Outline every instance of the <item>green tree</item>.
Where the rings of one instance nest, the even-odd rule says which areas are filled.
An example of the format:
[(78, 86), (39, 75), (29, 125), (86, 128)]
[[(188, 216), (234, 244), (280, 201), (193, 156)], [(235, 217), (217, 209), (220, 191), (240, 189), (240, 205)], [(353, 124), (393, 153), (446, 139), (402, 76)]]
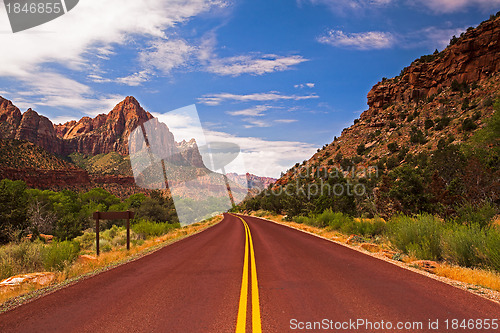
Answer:
[(27, 217), (28, 197), (26, 191), (26, 184), (22, 181), (13, 181), (6, 179), (0, 180), (0, 243), (6, 243), (11, 240), (16, 232), (23, 231), (28, 227)]

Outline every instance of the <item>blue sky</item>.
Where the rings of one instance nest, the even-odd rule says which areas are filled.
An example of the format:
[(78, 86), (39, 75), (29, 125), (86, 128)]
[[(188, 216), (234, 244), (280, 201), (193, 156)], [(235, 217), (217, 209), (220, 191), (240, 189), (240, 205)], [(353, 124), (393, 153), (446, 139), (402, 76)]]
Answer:
[(57, 123), (110, 111), (113, 106), (128, 95), (134, 95), (148, 111), (158, 114), (195, 103), (208, 138), (234, 141), (242, 147), (247, 171), (262, 176), (277, 176), (296, 162), (309, 158), (317, 148), (329, 142), (366, 109), (366, 93), (383, 77), (393, 77), (416, 58), (445, 47), (451, 36), (478, 24), (500, 9), (500, 0), (253, 0), (249, 1), (199, 0), (176, 1), (144, 0), (82, 0), (71, 12), (47, 24), (16, 34), (11, 33), (4, 6), (0, 4), (0, 95), (11, 100), (24, 111), (29, 106)]

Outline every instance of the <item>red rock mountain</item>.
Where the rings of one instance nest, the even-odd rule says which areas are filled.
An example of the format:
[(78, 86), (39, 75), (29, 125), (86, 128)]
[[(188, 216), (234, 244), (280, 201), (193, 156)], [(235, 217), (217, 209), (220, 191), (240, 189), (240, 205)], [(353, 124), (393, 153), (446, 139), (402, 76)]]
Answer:
[(94, 118), (84, 117), (78, 121), (71, 121), (64, 124), (55, 125), (47, 118), (30, 109), (23, 113), (9, 101), (0, 96), (0, 137), (10, 139), (26, 140), (42, 147), (52, 153), (65, 156), (77, 152), (88, 155), (106, 154), (112, 152), (117, 152), (123, 155), (128, 154), (128, 138), (131, 131), (141, 124), (153, 117), (150, 113), (144, 110), (135, 98), (130, 96), (121, 102), (108, 114), (100, 114)]
[(385, 106), (400, 102), (407, 103), (414, 102), (427, 97), (438, 94), (443, 88), (450, 87), (453, 81), (462, 82), (476, 82), (488, 79), (494, 74), (500, 72), (500, 17), (484, 22), (474, 29), (470, 28), (460, 38), (455, 40), (453, 45), (448, 46), (445, 50), (437, 54), (422, 57), (403, 70), (400, 76), (390, 80), (384, 80), (373, 87), (367, 96), (370, 109), (362, 115), (362, 119), (368, 117)]
[[(144, 128), (148, 134), (151, 130), (158, 134), (147, 138), (154, 153), (163, 156), (175, 164), (184, 163), (203, 169), (204, 165), (195, 140), (175, 142), (174, 137), (166, 125), (161, 123), (148, 112), (143, 109), (135, 98), (129, 96), (117, 105), (107, 114), (100, 114), (94, 118), (84, 117), (78, 121), (70, 121), (63, 124), (53, 125), (49, 119), (30, 109), (23, 113), (9, 101), (0, 96), (0, 149), (2, 153), (0, 157), (0, 178), (18, 179), (26, 181), (29, 186), (52, 189), (95, 186), (106, 187), (118, 195), (132, 193), (138, 190), (133, 179), (129, 159), (129, 137), (133, 130), (145, 122), (151, 120)], [(132, 146), (140, 150), (144, 144), (142, 133), (138, 132), (133, 138)], [(72, 155), (73, 164), (50, 154), (61, 156), (67, 156), (73, 153), (79, 153), (77, 159)], [(270, 180), (251, 175), (254, 182), (267, 186)], [(122, 157), (112, 156), (108, 153), (118, 153)], [(98, 154), (107, 154), (96, 160)], [(161, 151), (154, 150), (161, 147)]]
[(313, 171), (323, 167), (329, 170), (334, 167), (341, 168), (376, 166), (380, 169), (389, 169), (406, 162), (404, 157), (436, 149), (440, 140), (455, 144), (464, 142), (476, 131), (484, 127), (488, 118), (494, 113), (493, 103), (500, 97), (500, 13), (474, 28), (470, 28), (458, 38), (453, 37), (448, 47), (442, 51), (421, 57), (402, 70), (400, 75), (389, 79), (384, 78), (372, 88), (367, 97), (368, 110), (363, 112), (353, 125), (343, 130), (341, 136), (317, 151), (309, 160), (295, 165), (276, 184), (285, 184), (308, 168)]

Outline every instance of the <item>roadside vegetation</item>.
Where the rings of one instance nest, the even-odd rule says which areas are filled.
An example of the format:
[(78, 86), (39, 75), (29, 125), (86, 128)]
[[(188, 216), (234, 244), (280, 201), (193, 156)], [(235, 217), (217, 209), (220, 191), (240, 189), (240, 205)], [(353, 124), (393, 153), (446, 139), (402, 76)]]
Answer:
[[(291, 178), (286, 184), (274, 186), (240, 204), (238, 210), (256, 211), (261, 209), (291, 216), (307, 216), (311, 214), (319, 214), (328, 209), (355, 217), (365, 217), (372, 218), (376, 216), (387, 218), (402, 213), (410, 216), (425, 213), (435, 215), (445, 219), (452, 219), (462, 215), (462, 210), (490, 204), (499, 214), (500, 208), (499, 186), (500, 164), (500, 100), (496, 100), (494, 114), (486, 121), (486, 125), (477, 131), (464, 143), (454, 143), (454, 138), (442, 138), (437, 144), (437, 149), (412, 155), (403, 150), (388, 159), (382, 159), (370, 169), (356, 169), (353, 164), (341, 156), (335, 157), (342, 165), (341, 169), (331, 168), (317, 165), (299, 166), (294, 167), (295, 178)], [(388, 162), (393, 158), (395, 162), (388, 166)]]
[[(213, 223), (213, 219), (208, 222), (181, 228), (171, 199), (167, 198), (159, 191), (153, 191), (150, 196), (135, 194), (123, 200), (100, 188), (81, 193), (65, 190), (59, 192), (28, 188), (23, 181), (0, 180), (0, 281), (20, 274), (42, 273), (51, 275), (51, 283), (64, 281), (108, 266), (152, 250), (165, 243), (195, 232)], [(130, 210), (135, 212), (135, 218), (131, 220), (131, 251), (126, 251), (126, 235), (125, 220), (108, 221), (103, 219), (100, 224), (100, 256), (96, 259), (95, 224), (91, 214), (95, 211), (124, 211)], [(28, 291), (42, 287), (28, 284), (28, 290), (24, 288), (0, 286), (0, 302)]]
[[(142, 219), (131, 225), (131, 249), (126, 251), (126, 227), (114, 225), (106, 230), (100, 232), (100, 256), (95, 257), (95, 232), (90, 229), (72, 240), (56, 241), (47, 243), (39, 239), (33, 241), (25, 239), (17, 242), (12, 242), (0, 247), (0, 281), (9, 277), (23, 274), (38, 273), (52, 273), (53, 279), (48, 285), (52, 285), (78, 279), (89, 274), (93, 274), (144, 255), (182, 238), (205, 229), (221, 220), (221, 216), (217, 216), (201, 222), (182, 227), (178, 224), (155, 222)], [(47, 285), (26, 284), (13, 287), (0, 288), (0, 304), (17, 296), (34, 291)]]
[[(359, 177), (351, 172), (325, 172), (320, 168), (309, 169), (310, 173), (298, 171), (297, 178), (284, 185), (275, 186), (240, 204), (236, 209), (242, 212), (268, 211), (274, 214), (286, 215), (288, 220), (315, 227), (338, 231), (344, 234), (362, 237), (378, 242), (382, 240), (400, 253), (418, 259), (439, 261), (464, 267), (494, 270), (500, 273), (500, 232), (498, 222), (500, 211), (499, 183), (500, 165), (500, 99), (496, 99), (493, 116), (485, 121), (485, 125), (462, 143), (454, 143), (452, 138), (444, 138), (439, 141), (436, 149), (413, 156), (403, 151), (394, 166), (388, 167), (386, 163), (379, 165), (378, 173), (369, 173)], [(361, 195), (353, 193), (356, 186), (366, 189)], [(345, 190), (340, 194), (327, 190), (335, 188)], [(400, 148), (394, 143), (390, 148), (396, 152)], [(335, 160), (343, 161), (344, 157), (336, 155)]]
[(355, 218), (339, 212), (334, 212), (329, 209), (320, 214), (312, 214), (308, 216), (280, 216), (273, 212), (261, 210), (252, 213), (253, 216), (266, 217), (276, 221), (344, 243), (361, 245), (366, 244), (374, 244), (376, 249), (390, 254), (390, 259), (410, 263), (421, 260), (430, 260), (440, 263), (433, 273), (438, 275), (500, 291), (500, 225), (490, 204), (485, 206), (463, 210), (460, 216), (447, 220), (428, 214), (422, 214), (411, 216), (399, 214), (394, 216), (387, 221), (379, 217), (371, 218)]
[[(144, 221), (167, 223), (175, 226), (178, 222), (172, 199), (164, 197), (160, 191), (153, 191), (150, 196), (139, 193), (122, 200), (102, 188), (96, 188), (86, 192), (78, 193), (68, 190), (58, 192), (47, 190), (32, 189), (27, 187), (23, 181), (12, 181), (4, 178), (0, 183), (0, 244), (23, 241), (30, 234), (32, 240), (38, 239), (40, 234), (54, 235), (56, 240), (60, 241), (71, 240), (81, 235), (90, 228), (94, 228), (93, 212), (122, 211), (130, 210), (135, 212), (135, 219), (132, 224)], [(103, 230), (110, 228), (113, 224), (124, 225), (124, 221), (103, 221), (102, 226)]]

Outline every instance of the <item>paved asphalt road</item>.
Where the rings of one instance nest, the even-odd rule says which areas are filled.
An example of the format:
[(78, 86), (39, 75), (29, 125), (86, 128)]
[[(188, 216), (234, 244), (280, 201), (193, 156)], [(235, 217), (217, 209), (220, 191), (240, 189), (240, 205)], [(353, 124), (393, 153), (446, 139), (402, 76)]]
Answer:
[[(0, 332), (245, 332), (322, 332), (500, 332), (500, 329), (478, 329), (479, 322), (486, 326), (500, 318), (500, 305), (418, 274), (311, 235), (253, 217), (239, 217), (227, 214), (223, 221), (207, 230), (166, 247), (141, 259), (121, 266), (70, 286), (0, 315)], [(306, 330), (318, 321), (330, 329)], [(475, 319), (474, 326), (467, 320), (470, 329), (460, 329), (463, 319)], [(429, 321), (440, 324), (437, 329), (428, 329)], [(398, 324), (408, 325), (408, 329), (395, 329)], [(335, 324), (343, 325), (343, 329), (335, 329)]]

